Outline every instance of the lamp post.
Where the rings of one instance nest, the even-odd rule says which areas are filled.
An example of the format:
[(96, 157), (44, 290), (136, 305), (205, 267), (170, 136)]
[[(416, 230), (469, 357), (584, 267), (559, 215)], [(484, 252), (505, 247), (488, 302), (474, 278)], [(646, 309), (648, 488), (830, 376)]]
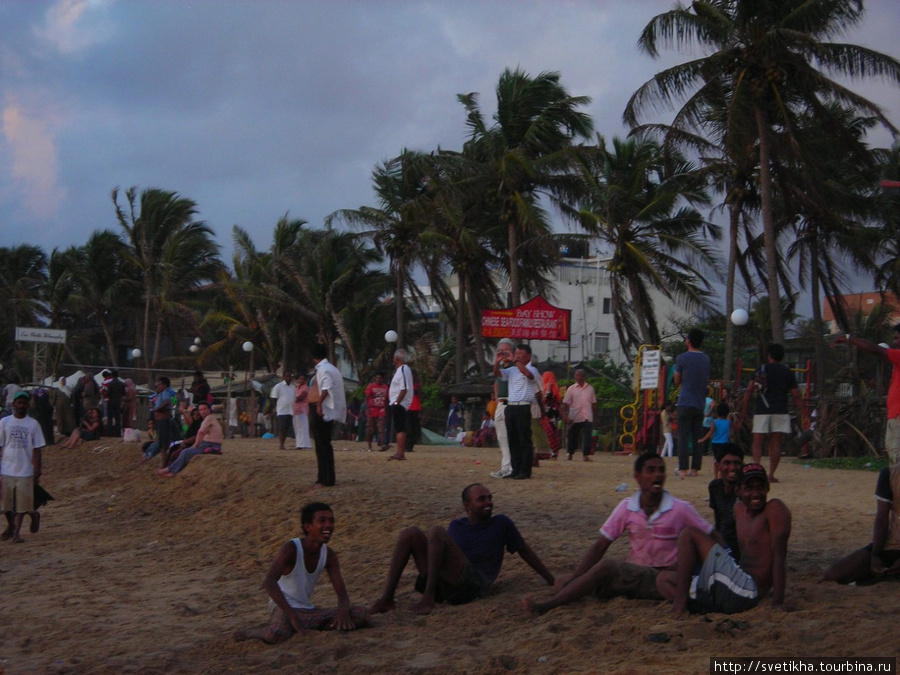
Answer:
[(249, 370), (245, 379), (245, 387), (249, 384), (250, 394), (251, 432), (251, 437), (256, 437), (256, 425), (255, 392), (252, 384), (250, 370), (255, 374), (254, 363), (254, 353), (253, 355), (254, 343), (248, 340), (242, 344), (243, 351), (249, 354)]
[(742, 308), (738, 308), (733, 311), (730, 317), (731, 322), (737, 329), (737, 384), (740, 386), (742, 379), (741, 339), (740, 341), (741, 328), (747, 324), (749, 320), (749, 314), (747, 310)]

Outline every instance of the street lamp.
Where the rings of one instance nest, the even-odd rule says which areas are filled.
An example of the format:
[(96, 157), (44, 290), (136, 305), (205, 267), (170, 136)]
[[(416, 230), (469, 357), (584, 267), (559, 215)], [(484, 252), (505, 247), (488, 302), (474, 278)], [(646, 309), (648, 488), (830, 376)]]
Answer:
[(250, 403), (251, 429), (251, 437), (256, 437), (256, 423), (255, 396), (255, 392), (252, 385), (250, 371), (255, 374), (254, 363), (254, 343), (248, 340), (242, 344), (242, 350), (249, 354), (249, 370), (245, 379), (245, 388), (249, 383), (250, 395)]
[(388, 330), (385, 334), (384, 338), (386, 342), (391, 343), (396, 343), (398, 339), (398, 333), (393, 330)]
[(742, 308), (737, 308), (732, 313), (730, 319), (732, 323), (737, 329), (737, 351), (738, 355), (737, 360), (737, 382), (740, 386), (742, 379), (742, 370), (741, 343), (740, 339), (741, 327), (745, 326), (749, 321), (749, 314), (747, 310)]

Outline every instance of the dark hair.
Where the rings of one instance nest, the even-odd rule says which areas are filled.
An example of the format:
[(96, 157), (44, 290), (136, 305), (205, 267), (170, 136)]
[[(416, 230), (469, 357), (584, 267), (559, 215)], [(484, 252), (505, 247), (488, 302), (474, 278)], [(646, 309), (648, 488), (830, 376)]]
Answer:
[(722, 417), (726, 417), (730, 411), (730, 407), (726, 402), (722, 402), (717, 405), (716, 410), (716, 415), (721, 418)]
[(639, 455), (635, 461), (634, 470), (636, 473), (640, 473), (643, 467), (646, 463), (652, 459), (662, 459), (655, 451), (651, 450), (643, 453)]
[(161, 376), (157, 378), (157, 382), (163, 383), (166, 387), (170, 387), (171, 384), (169, 378), (165, 376)]
[(529, 344), (520, 343), (515, 346), (515, 350), (521, 349), (525, 351), (530, 355), (532, 354), (532, 349)]
[(312, 348), (311, 353), (314, 359), (323, 359), (327, 357), (328, 351), (326, 345), (321, 343), (316, 343)]
[(304, 506), (301, 512), (301, 527), (305, 535), (306, 531), (302, 526), (312, 524), (315, 512), (332, 511), (331, 507), (327, 504), (323, 502), (311, 502)]
[(200, 406), (205, 406), (212, 410), (212, 406), (211, 405), (208, 401), (204, 400), (203, 401), (199, 401), (195, 407), (196, 407), (198, 410)]
[(462, 494), (462, 501), (464, 505), (468, 500), (469, 493), (472, 488), (476, 486), (484, 486), (480, 483), (473, 483), (468, 485), (463, 489)]
[(728, 455), (737, 456), (743, 461), (744, 457), (743, 449), (737, 443), (729, 442), (724, 444), (723, 443), (723, 448), (719, 450), (717, 461), (721, 461), (721, 459)]
[(785, 351), (783, 345), (776, 343), (772, 343), (774, 344), (769, 344), (767, 350), (769, 355), (774, 361), (779, 362), (784, 358)]
[(704, 333), (701, 329), (697, 328), (692, 328), (688, 333), (687, 337), (693, 347), (699, 349), (702, 345), (705, 337)]

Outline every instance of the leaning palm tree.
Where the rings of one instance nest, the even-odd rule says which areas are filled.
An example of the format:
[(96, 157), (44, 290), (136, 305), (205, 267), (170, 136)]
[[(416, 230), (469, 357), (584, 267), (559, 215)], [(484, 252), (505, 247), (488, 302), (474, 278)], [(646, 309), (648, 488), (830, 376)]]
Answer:
[[(151, 368), (157, 363), (163, 327), (167, 319), (178, 318), (194, 322), (195, 318), (185, 301), (201, 286), (216, 278), (221, 268), (217, 245), (213, 238), (213, 230), (205, 223), (194, 219), (197, 213), (196, 203), (175, 193), (153, 188), (146, 189), (138, 196), (137, 187), (131, 187), (125, 192), (126, 205), (120, 205), (118, 187), (111, 192), (118, 221), (124, 232), (127, 248), (126, 255), (140, 280), (143, 304), (141, 346)], [(155, 335), (152, 352), (148, 349), (151, 322), (155, 324)]]
[[(627, 122), (635, 125), (638, 115), (650, 104), (672, 105), (677, 100), (686, 100), (680, 113), (699, 128), (707, 118), (710, 98), (706, 90), (730, 91), (727, 125), (752, 129), (759, 146), (759, 180), (769, 296), (779, 298), (777, 235), (772, 168), (778, 162), (789, 161), (789, 157), (775, 152), (792, 153), (800, 141), (793, 123), (796, 112), (828, 117), (828, 103), (836, 101), (858, 113), (872, 116), (891, 130), (895, 130), (878, 106), (835, 81), (832, 76), (858, 77), (879, 76), (900, 84), (900, 64), (895, 59), (862, 47), (828, 41), (860, 22), (863, 14), (863, 0), (696, 0), (689, 8), (678, 4), (674, 9), (653, 18), (642, 33), (638, 44), (651, 55), (658, 56), (658, 45), (679, 46), (696, 43), (709, 54), (663, 71), (639, 88), (628, 103), (624, 115)], [(785, 339), (781, 302), (771, 302), (773, 335), (776, 342)], [(840, 127), (834, 126), (835, 142), (842, 144), (845, 139)], [(775, 147), (775, 135), (785, 139)]]
[(523, 242), (546, 235), (552, 230), (538, 199), (539, 190), (551, 195), (568, 158), (566, 150), (575, 138), (588, 138), (594, 128), (591, 118), (579, 109), (591, 102), (588, 97), (571, 96), (562, 84), (558, 72), (543, 72), (533, 77), (518, 69), (511, 71), (507, 68), (501, 76), (496, 89), (497, 109), (493, 124), (488, 124), (480, 109), (476, 92), (457, 96), (466, 109), (469, 136), (462, 153), (471, 162), (481, 165), (481, 170), (473, 174), (471, 189), (482, 196), (506, 231), (507, 262), (512, 304), (519, 305), (523, 271), (540, 275), (541, 262), (526, 259), (527, 250), (520, 248)]
[(707, 305), (712, 281), (717, 275), (713, 253), (704, 239), (720, 237), (718, 227), (705, 221), (692, 206), (708, 204), (709, 199), (703, 182), (683, 157), (673, 152), (666, 156), (658, 143), (647, 138), (613, 139), (611, 151), (601, 136), (596, 147), (581, 147), (574, 155), (581, 196), (578, 204), (565, 210), (566, 216), (606, 244), (611, 249), (611, 259), (607, 266), (610, 281), (614, 320), (623, 349), (630, 351), (642, 344), (660, 344), (660, 335), (651, 290), (695, 308)]

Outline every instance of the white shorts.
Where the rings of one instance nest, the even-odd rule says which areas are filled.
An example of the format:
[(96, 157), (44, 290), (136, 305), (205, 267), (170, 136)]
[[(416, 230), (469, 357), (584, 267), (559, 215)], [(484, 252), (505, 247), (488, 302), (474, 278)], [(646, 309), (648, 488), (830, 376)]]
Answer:
[(789, 414), (777, 414), (763, 415), (754, 415), (753, 419), (752, 434), (759, 434), (780, 433), (787, 434), (791, 433), (791, 419)]

